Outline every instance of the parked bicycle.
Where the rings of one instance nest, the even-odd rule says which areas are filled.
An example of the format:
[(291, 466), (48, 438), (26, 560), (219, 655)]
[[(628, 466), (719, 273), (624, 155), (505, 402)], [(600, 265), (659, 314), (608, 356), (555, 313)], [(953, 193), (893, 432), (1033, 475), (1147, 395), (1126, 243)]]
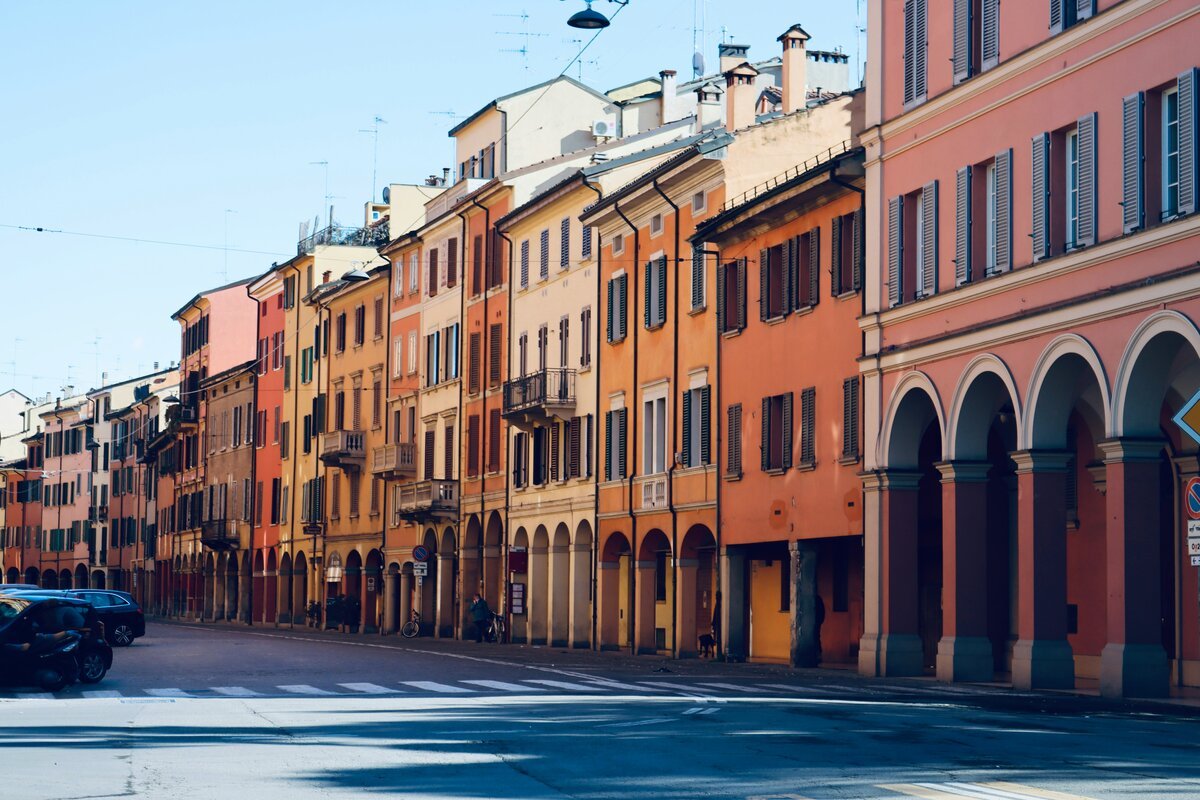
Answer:
[(505, 640), (506, 629), (504, 617), (500, 614), (493, 612), (484, 629), (484, 636), (486, 640), (491, 643), (503, 643)]
[(403, 625), (400, 632), (405, 638), (415, 638), (419, 636), (421, 631), (421, 617), (419, 611), (413, 609), (410, 620)]

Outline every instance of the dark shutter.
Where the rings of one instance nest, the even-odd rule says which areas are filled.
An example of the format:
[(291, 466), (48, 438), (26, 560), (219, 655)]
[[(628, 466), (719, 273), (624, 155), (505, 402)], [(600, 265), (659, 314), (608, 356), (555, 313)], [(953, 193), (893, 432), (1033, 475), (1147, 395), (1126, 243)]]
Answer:
[(780, 313), (785, 316), (797, 307), (793, 300), (794, 288), (795, 284), (793, 278), (794, 265), (798, 249), (795, 237), (793, 237), (788, 239), (781, 245), (782, 263), (780, 272), (781, 292)]
[(1095, 13), (1095, 0), (1076, 0), (1076, 20), (1081, 21), (1090, 18)]
[(786, 310), (790, 312), (803, 307), (800, 301), (800, 286), (803, 237), (797, 236), (789, 239), (787, 244), (788, 249), (787, 272), (785, 276), (785, 296)]
[(760, 257), (759, 261), (760, 269), (760, 293), (759, 300), (760, 320), (766, 320), (770, 318), (770, 294), (771, 288), (769, 284), (769, 266), (770, 252), (767, 248), (760, 249)]
[(1063, 13), (1063, 3), (1070, 0), (1049, 0), (1050, 4), (1049, 15), (1049, 26), (1051, 34), (1056, 34), (1061, 32), (1064, 26)]
[(925, 97), (927, 89), (927, 0), (915, 0), (914, 25), (914, 39), (915, 51), (913, 61), (915, 75), (914, 80), (914, 100), (919, 100)]
[(617, 411), (617, 430), (618, 434), (617, 441), (618, 448), (617, 459), (620, 478), (624, 478), (628, 475), (627, 468), (627, 409), (623, 408)]
[(719, 333), (724, 333), (727, 329), (725, 322), (726, 318), (726, 265), (718, 263), (716, 269), (716, 308), (717, 328)]
[(521, 242), (520, 251), (520, 285), (524, 287), (528, 286), (529, 282), (530, 245), (528, 239)]
[(473, 478), (479, 476), (480, 454), (480, 440), (479, 415), (471, 415), (467, 421), (467, 447), (468, 451), (467, 476)]
[(545, 229), (540, 233), (539, 274), (539, 278), (545, 280), (549, 274), (549, 230)]
[(907, 104), (913, 102), (916, 96), (915, 87), (915, 22), (916, 0), (905, 0), (903, 9), (904, 17), (904, 52), (903, 67), (904, 71), (903, 92), (903, 102)]
[(1144, 184), (1144, 118), (1145, 96), (1144, 91), (1123, 98), (1122, 109), (1123, 142), (1122, 147), (1122, 218), (1123, 232), (1127, 234), (1143, 227), (1145, 223)]
[(665, 324), (666, 320), (667, 306), (667, 258), (664, 256), (657, 261), (657, 270), (656, 277), (658, 290), (657, 307), (657, 324)]
[(711, 463), (711, 387), (706, 385), (700, 389), (700, 422), (699, 443), (700, 447), (699, 462), (705, 465)]
[[(811, 264), (811, 268), (807, 276), (808, 303), (811, 307), (818, 304), (820, 299), (819, 282), (820, 269), (819, 250), (820, 228), (816, 227), (810, 232), (809, 245), (809, 253)], [(840, 273), (840, 261), (833, 263), (832, 268)]]
[(644, 324), (645, 328), (650, 328), (654, 321), (651, 310), (653, 301), (652, 296), (652, 285), (655, 281), (655, 277), (654, 273), (657, 265), (657, 261), (649, 261), (644, 265), (643, 276), (644, 300), (643, 310)]
[(469, 350), (468, 391), (472, 393), (479, 393), (481, 385), (482, 335), (478, 332), (472, 332), (469, 339)]
[[(832, 285), (832, 292), (835, 297), (842, 292), (841, 280), (842, 244), (842, 233), (843, 219), (840, 215), (832, 218), (831, 227), (831, 265), (830, 270)], [(812, 242), (810, 238), (810, 262), (813, 266), (813, 271), (816, 271), (816, 262), (812, 257)]]
[(1078, 233), (1075, 245), (1080, 246), (1094, 245), (1096, 241), (1096, 132), (1097, 114), (1093, 112), (1080, 118), (1077, 126), (1078, 146)]
[(525, 433), (521, 432), (515, 435), (513, 445), (513, 465), (512, 469), (513, 481), (515, 487), (520, 488), (524, 487), (523, 468), (525, 448)]
[(760, 467), (762, 471), (767, 472), (772, 466), (770, 456), (771, 439), (772, 435), (770, 422), (772, 398), (766, 396), (762, 401), (760, 423), (761, 421), (761, 448)]
[(1197, 135), (1198, 117), (1196, 100), (1199, 69), (1193, 68), (1180, 75), (1177, 79), (1179, 175), (1178, 192), (1178, 214), (1190, 214), (1197, 210), (1196, 188), (1198, 180)]
[(1047, 258), (1051, 252), (1050, 232), (1049, 228), (1050, 220), (1050, 184), (1049, 180), (1050, 138), (1049, 133), (1043, 133), (1032, 138), (1032, 242), (1034, 263)]
[(793, 425), (793, 392), (786, 392), (782, 399), (781, 428), (779, 434), (781, 446), (781, 467), (785, 469), (792, 467)]
[(889, 307), (893, 307), (900, 304), (902, 297), (902, 271), (903, 243), (902, 239), (903, 229), (903, 197), (899, 196), (889, 199), (888, 218), (888, 287)]
[(489, 363), (488, 368), (489, 384), (494, 387), (500, 385), (502, 373), (502, 328), (500, 324), (492, 324), (489, 330)]
[(815, 388), (810, 387), (802, 390), (801, 397), (801, 452), (800, 463), (805, 466), (815, 463)]
[(570, 218), (565, 218), (561, 221), (560, 240), (560, 268), (565, 269), (569, 268), (570, 258)]
[(865, 247), (863, 217), (863, 211), (861, 207), (853, 213), (852, 247), (852, 287), (854, 291), (862, 290), (865, 262)]
[(625, 340), (627, 333), (627, 322), (628, 274), (618, 277), (618, 316), (616, 328), (619, 340)]
[(447, 426), (444, 430), (444, 434), (445, 456), (444, 460), (445, 474), (445, 479), (450, 480), (454, 478), (454, 466), (455, 462), (454, 453), (455, 443), (453, 426)]
[(704, 262), (703, 243), (694, 243), (692, 251), (691, 287), (691, 309), (698, 309), (704, 306)]
[(488, 442), (487, 471), (491, 473), (500, 472), (500, 454), (502, 434), (503, 433), (502, 424), (501, 409), (495, 408), (489, 410), (488, 421)]
[(737, 305), (736, 312), (737, 316), (736, 321), (736, 326), (739, 331), (745, 329), (746, 325), (746, 281), (747, 261), (744, 257), (737, 261), (737, 280), (736, 287)]
[(473, 295), (479, 295), (483, 290), (483, 268), (484, 264), (483, 245), (483, 235), (474, 235), (473, 240), (471, 273), (472, 279), (471, 291)]
[(972, 275), (971, 264), (972, 246), (972, 220), (971, 209), (972, 189), (972, 167), (968, 166), (959, 169), (956, 174), (956, 199), (955, 222), (956, 239), (955, 256), (956, 285), (962, 285), (971, 281)]
[(581, 254), (583, 259), (587, 259), (591, 258), (592, 252), (592, 227), (586, 225), (582, 228), (581, 247)]
[(999, 273), (1012, 269), (1012, 148), (996, 153), (995, 159), (996, 251), (994, 272)]
[(435, 461), (435, 443), (436, 439), (434, 430), (429, 429), (425, 431), (424, 454), (424, 472), (423, 479), (432, 481)]
[(682, 464), (685, 466), (692, 466), (691, 438), (692, 428), (692, 402), (690, 389), (682, 391), (682, 415), (683, 419), (682, 434)]
[(971, 73), (971, 48), (973, 27), (972, 10), (973, 4), (972, 0), (954, 0), (953, 9), (953, 82), (958, 83), (968, 78)]
[(858, 391), (859, 385), (857, 376), (844, 380), (843, 389), (843, 458), (856, 458), (858, 454)]
[(555, 481), (559, 480), (560, 474), (561, 452), (561, 425), (556, 421), (552, 421), (550, 428), (549, 447), (550, 451), (549, 464), (549, 477), (551, 481)]
[(981, 49), (981, 69), (986, 70), (996, 66), (999, 60), (998, 33), (999, 9), (999, 0), (981, 0), (981, 33), (980, 37)]
[(924, 238), (920, 245), (923, 249), (924, 270), (922, 290), (923, 297), (930, 297), (937, 293), (938, 284), (938, 181), (934, 180), (923, 187), (923, 226)]
[(615, 442), (614, 411), (608, 411), (605, 415), (605, 464), (604, 479), (610, 481), (615, 479), (615, 466), (613, 450)]
[(734, 404), (727, 409), (727, 471), (729, 475), (738, 476), (742, 475), (742, 427), (741, 423), (742, 409), (741, 404)]
[(457, 285), (458, 252), (457, 250), (458, 240), (454, 238), (448, 239), (447, 250), (447, 287), (453, 287)]
[(578, 478), (581, 474), (581, 417), (572, 417), (568, 424), (568, 465), (567, 478)]
[(614, 334), (615, 333), (614, 322), (615, 279), (610, 279), (607, 286), (607, 304), (606, 333), (607, 341), (611, 343), (615, 341)]

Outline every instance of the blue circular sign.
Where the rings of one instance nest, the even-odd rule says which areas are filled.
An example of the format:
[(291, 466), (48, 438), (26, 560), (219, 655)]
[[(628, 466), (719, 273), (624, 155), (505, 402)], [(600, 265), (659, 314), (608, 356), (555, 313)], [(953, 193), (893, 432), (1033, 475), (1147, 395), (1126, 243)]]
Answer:
[(1200, 479), (1193, 478), (1188, 481), (1185, 491), (1185, 501), (1187, 512), (1192, 519), (1200, 519)]
[(426, 561), (430, 554), (428, 549), (422, 545), (418, 545), (413, 549), (412, 553), (414, 560), (422, 562)]

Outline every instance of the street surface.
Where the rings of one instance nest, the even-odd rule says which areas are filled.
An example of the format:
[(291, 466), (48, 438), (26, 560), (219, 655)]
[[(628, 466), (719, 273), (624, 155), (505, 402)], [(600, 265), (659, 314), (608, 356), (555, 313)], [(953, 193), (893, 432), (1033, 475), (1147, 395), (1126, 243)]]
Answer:
[(76, 687), (57, 696), (28, 691), (0, 693), (1, 799), (82, 798), (414, 798), (730, 798), (772, 800), (920, 797), (932, 800), (1178, 799), (1200, 798), (1200, 718), (1192, 710), (1151, 704), (1117, 706), (1090, 698), (1029, 694), (982, 687), (945, 687), (926, 681), (868, 681), (843, 673), (659, 659), (394, 637), (335, 638), (313, 632), (150, 624), (147, 637), (116, 653), (113, 673), (96, 687)]

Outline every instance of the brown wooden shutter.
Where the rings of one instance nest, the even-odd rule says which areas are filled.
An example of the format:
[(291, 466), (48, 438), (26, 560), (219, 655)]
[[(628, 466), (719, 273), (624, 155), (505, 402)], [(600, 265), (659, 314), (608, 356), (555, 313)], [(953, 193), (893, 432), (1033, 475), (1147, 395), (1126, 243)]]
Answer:
[(999, 60), (999, 0), (981, 0), (981, 32), (980, 36), (981, 56), (981, 70), (987, 70), (997, 65)]
[(771, 457), (771, 450), (772, 434), (770, 421), (772, 397), (764, 397), (762, 401), (760, 423), (761, 430), (760, 445), (761, 450), (760, 459), (760, 469), (765, 472), (772, 468)]
[(436, 296), (438, 288), (438, 258), (437, 249), (429, 251), (428, 258), (428, 272), (429, 296)]
[(889, 199), (888, 216), (888, 287), (889, 307), (894, 307), (900, 304), (903, 296), (902, 290), (903, 228), (903, 207), (904, 199), (901, 195)]
[(1123, 232), (1127, 234), (1143, 227), (1145, 223), (1144, 179), (1144, 122), (1145, 92), (1138, 92), (1124, 98), (1122, 104), (1122, 124), (1123, 132), (1122, 155), (1122, 220)]
[(445, 477), (448, 481), (454, 478), (454, 473), (455, 455), (454, 450), (455, 446), (454, 431), (454, 427), (449, 425), (444, 429), (445, 449)]
[(448, 240), (447, 249), (447, 287), (453, 287), (457, 285), (458, 251), (458, 241), (455, 237)]
[(627, 409), (623, 408), (617, 411), (617, 430), (618, 434), (617, 445), (617, 460), (619, 471), (618, 476), (623, 479), (628, 475), (627, 466)]
[(1085, 246), (1094, 245), (1096, 241), (1096, 191), (1096, 134), (1097, 114), (1093, 112), (1080, 117), (1077, 128), (1078, 148), (1078, 230), (1076, 246)]
[(561, 436), (560, 432), (561, 426), (557, 420), (551, 422), (549, 432), (549, 477), (550, 481), (558, 481), (560, 477), (561, 449)]
[(802, 390), (801, 397), (801, 451), (800, 464), (809, 465), (815, 463), (815, 388), (811, 387)]
[(765, 248), (760, 250), (759, 264), (760, 268), (760, 291), (759, 302), (760, 320), (766, 320), (770, 318), (770, 293), (772, 288), (769, 284), (769, 269), (770, 251)]
[[(807, 276), (808, 283), (807, 288), (808, 293), (807, 304), (811, 306), (818, 305), (820, 298), (819, 284), (820, 268), (819, 251), (820, 227), (814, 227), (810, 233), (809, 244), (809, 252), (811, 263), (811, 268)], [(841, 259), (833, 264), (832, 269), (838, 271), (840, 281)], [(837, 237), (839, 241), (841, 237)]]
[(843, 458), (856, 458), (858, 454), (858, 394), (859, 384), (857, 376), (844, 380), (843, 389)]
[(971, 73), (971, 51), (973, 28), (972, 10), (974, 3), (970, 0), (954, 0), (953, 9), (953, 79), (956, 84), (968, 78)]
[(711, 461), (711, 387), (706, 385), (700, 390), (700, 425), (699, 438), (700, 452), (699, 456), (700, 464), (708, 465)]
[(955, 284), (960, 286), (971, 281), (972, 275), (971, 257), (972, 253), (972, 216), (971, 211), (972, 189), (972, 167), (968, 166), (959, 169), (956, 174), (955, 239)]
[(852, 261), (851, 268), (852, 288), (854, 292), (862, 289), (865, 266), (865, 234), (863, 210), (860, 208), (853, 213), (852, 222)]
[(682, 464), (686, 467), (692, 466), (691, 439), (691, 426), (692, 422), (691, 405), (691, 390), (684, 390), (682, 393), (682, 440), (681, 444)]
[(1001, 273), (1012, 269), (1012, 148), (996, 153), (995, 160), (996, 246), (995, 273)]
[(796, 297), (799, 272), (798, 268), (799, 254), (799, 237), (789, 237), (783, 244), (782, 248), (783, 256), (783, 267), (781, 271), (781, 314), (786, 315), (800, 307)]
[(1032, 233), (1033, 261), (1037, 262), (1051, 256), (1050, 224), (1050, 183), (1049, 179), (1050, 137), (1048, 133), (1042, 133), (1032, 138)]
[(490, 337), (489, 346), (489, 365), (488, 369), (490, 386), (496, 387), (500, 386), (502, 375), (502, 328), (500, 324), (492, 324), (488, 333)]
[(478, 415), (470, 415), (467, 421), (467, 441), (468, 456), (467, 465), (467, 477), (472, 478), (478, 477), (480, 461), (480, 436), (479, 423), (480, 419)]
[(483, 235), (475, 235), (473, 238), (472, 255), (471, 284), (471, 293), (476, 296), (482, 292), (484, 258), (483, 251)]
[(500, 471), (500, 453), (503, 430), (502, 424), (501, 409), (494, 408), (489, 410), (488, 421), (488, 444), (487, 471), (492, 474)]
[(792, 467), (793, 427), (793, 392), (788, 392), (783, 395), (782, 401), (781, 426), (779, 433), (781, 448), (781, 467), (785, 469)]
[(736, 327), (739, 331), (745, 329), (746, 325), (746, 281), (747, 259), (742, 258), (737, 261), (737, 272), (736, 295), (737, 299), (736, 318)]
[(577, 478), (581, 476), (581, 439), (582, 417), (572, 417), (568, 424), (568, 478)]
[(433, 476), (435, 461), (435, 443), (436, 439), (434, 430), (431, 428), (426, 430), (425, 434), (424, 453), (424, 474), (423, 476), (425, 480), (432, 480)]
[[(843, 258), (842, 247), (843, 236), (842, 232), (843, 220), (842, 216), (835, 216), (831, 222), (831, 264), (830, 269), (832, 292), (835, 297), (842, 292), (842, 271), (841, 267)], [(817, 267), (810, 254), (810, 262), (814, 271)]]
[(1182, 215), (1194, 213), (1197, 209), (1197, 184), (1200, 179), (1198, 151), (1197, 125), (1199, 121), (1197, 111), (1197, 91), (1200, 80), (1200, 69), (1192, 68), (1177, 77), (1178, 130), (1178, 168), (1179, 172), (1178, 195), (1178, 213)]
[(726, 277), (727, 265), (718, 263), (716, 270), (716, 313), (718, 332), (722, 333), (729, 329), (726, 323), (727, 318), (726, 287), (727, 282)]
[(471, 332), (469, 339), (468, 391), (473, 394), (479, 392), (481, 388), (482, 335), (478, 332)]
[(924, 239), (920, 244), (924, 252), (924, 270), (922, 292), (925, 297), (933, 296), (938, 291), (938, 218), (938, 180), (926, 184), (923, 189), (923, 225)]
[(732, 476), (740, 476), (742, 472), (742, 425), (741, 421), (742, 411), (741, 404), (734, 404), (727, 408), (727, 472)]

